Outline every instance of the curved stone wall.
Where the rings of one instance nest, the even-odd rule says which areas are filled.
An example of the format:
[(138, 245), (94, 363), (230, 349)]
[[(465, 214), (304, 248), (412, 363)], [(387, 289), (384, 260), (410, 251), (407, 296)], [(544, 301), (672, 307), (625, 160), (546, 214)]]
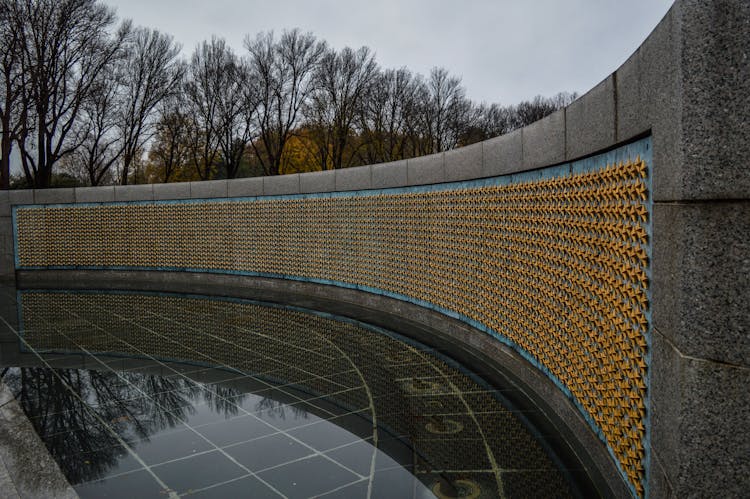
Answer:
[(419, 304), (464, 321), (506, 343), (552, 379), (568, 395), (606, 445), (635, 492), (641, 496), (645, 489), (649, 314), (650, 201), (649, 188), (650, 140), (644, 139), (603, 155), (530, 173), (429, 186), (322, 194), (203, 200), (32, 205), (13, 208), (17, 270), (138, 270), (228, 273), (300, 280), (350, 287)]
[(645, 481), (647, 372), (649, 320), (649, 253), (650, 211), (647, 164), (650, 159), (650, 140), (643, 140), (604, 155), (528, 174), (422, 187), (305, 195), (207, 200), (31, 205), (13, 209), (17, 269), (154, 270), (232, 273), (309, 281), (361, 289), (417, 303), (467, 322), (517, 349), (527, 360), (550, 376), (578, 407), (609, 448), (634, 490), (642, 495)]
[[(142, 268), (230, 269), (303, 278), (385, 292), (460, 317), (519, 346), (529, 359), (559, 382), (602, 435), (636, 495), (741, 495), (748, 487), (750, 437), (735, 428), (750, 416), (746, 387), (750, 383), (749, 288), (750, 179), (745, 161), (750, 155), (750, 134), (745, 109), (750, 108), (750, 3), (739, 0), (704, 2), (679, 0), (639, 49), (614, 73), (567, 108), (512, 134), (446, 153), (388, 164), (317, 173), (227, 181), (158, 185), (0, 192), (0, 273), (14, 273), (17, 255), (20, 275), (25, 267), (100, 266), (84, 255), (92, 241), (79, 224), (79, 252), (71, 246), (67, 259), (59, 260), (61, 245), (40, 249), (44, 239), (25, 239), (29, 227), (44, 228), (42, 218), (83, 214), (96, 226), (96, 209), (120, 210), (135, 233), (149, 234), (139, 213), (158, 219), (163, 205), (149, 201), (195, 199), (200, 203), (174, 202), (164, 205), (187, 216), (202, 217), (206, 208), (220, 225), (239, 213), (232, 207), (271, 206), (286, 218), (283, 227), (298, 227), (301, 232), (282, 239), (283, 248), (265, 247), (265, 254), (297, 255), (279, 272), (281, 260), (249, 263), (233, 248), (242, 235), (228, 229), (219, 234), (224, 256), (195, 255), (178, 263), (144, 258), (141, 249), (157, 250), (160, 238), (135, 240), (127, 248), (112, 235), (99, 246), (99, 255), (120, 255), (122, 267), (132, 267), (126, 258), (134, 258)], [(589, 171), (600, 183), (606, 164), (620, 164), (594, 155), (647, 136), (652, 146), (645, 177), (629, 177), (630, 186), (645, 178), (647, 218), (638, 231), (639, 215), (613, 224), (626, 232), (587, 233), (585, 228), (570, 237), (555, 232), (548, 213), (504, 212), (527, 227), (495, 239), (481, 217), (503, 216), (493, 208), (506, 205), (504, 183), (529, 183), (529, 192), (551, 196), (564, 180)], [(588, 384), (587, 374), (575, 371), (567, 378), (562, 369), (590, 346), (571, 335), (555, 339), (550, 330), (566, 330), (568, 319), (587, 316), (567, 308), (571, 299), (586, 305), (583, 309), (615, 314), (587, 334), (590, 340), (609, 327), (651, 331), (650, 344), (636, 357), (622, 356), (617, 347), (592, 348), (592, 355), (625, 371), (650, 358), (644, 414), (605, 418), (575, 384)], [(325, 246), (330, 240), (315, 239), (310, 220), (345, 244), (334, 248), (341, 266), (324, 267), (330, 256), (301, 244), (305, 237)], [(543, 330), (552, 351), (521, 342), (514, 330)], [(618, 391), (629, 404), (638, 390), (618, 386), (631, 378), (617, 373), (601, 389)], [(334, 206), (351, 207), (354, 225), (326, 226)], [(622, 295), (601, 288), (587, 295), (586, 277), (605, 282), (609, 273)], [(608, 186), (599, 195), (622, 195), (636, 205), (643, 192)], [(434, 234), (440, 231), (440, 259), (419, 258)], [(559, 284), (563, 274), (578, 292), (560, 298), (544, 279)], [(42, 237), (72, 245), (62, 226), (49, 227)], [(562, 164), (563, 171), (582, 157), (569, 178), (535, 169)], [(403, 226), (417, 232), (415, 238), (394, 241), (391, 228)], [(646, 324), (630, 312), (619, 309), (620, 300), (641, 306)], [(11, 231), (11, 205), (21, 227), (17, 254)], [(498, 280), (504, 269), (528, 269), (509, 280)], [(306, 219), (292, 216), (291, 206), (304, 207)], [(581, 255), (598, 252), (592, 263), (571, 248), (586, 247)], [(369, 261), (365, 254), (378, 244), (378, 260)], [(624, 246), (593, 243), (596, 239), (623, 241)], [(447, 225), (440, 213), (456, 213), (458, 217)], [(610, 214), (580, 212), (569, 216), (600, 217)], [(396, 215), (388, 215), (385, 198), (394, 203)], [(519, 316), (529, 322), (517, 324), (501, 318)], [(639, 165), (638, 154), (621, 160)], [(269, 237), (283, 226), (268, 224)], [(46, 209), (21, 205), (67, 205)], [(75, 207), (72, 203), (116, 203)], [(260, 196), (284, 196), (271, 203)], [(394, 273), (396, 281), (385, 279), (386, 269)], [(404, 189), (377, 194), (373, 189)], [(230, 201), (208, 201), (225, 198), (247, 198)], [(369, 223), (376, 213), (379, 226)], [(614, 433), (603, 431), (613, 423)], [(596, 265), (607, 271), (597, 275)]]

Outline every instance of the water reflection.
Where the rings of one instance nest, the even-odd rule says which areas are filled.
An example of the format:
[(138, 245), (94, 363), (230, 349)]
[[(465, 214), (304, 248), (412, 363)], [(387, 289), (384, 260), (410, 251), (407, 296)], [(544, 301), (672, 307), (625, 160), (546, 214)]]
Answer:
[[(20, 294), (22, 349), (21, 360), (46, 367), (13, 367), (4, 371), (4, 377), (62, 470), (81, 495), (100, 493), (104, 485), (122, 483), (123, 477), (143, 476), (155, 492), (200, 493), (216, 496), (229, 493), (232, 483), (266, 495), (352, 497), (368, 490), (376, 497), (428, 495), (474, 497), (559, 497), (573, 494), (564, 465), (559, 464), (547, 445), (504, 404), (502, 394), (424, 347), (407, 344), (380, 330), (305, 311), (240, 301), (187, 296), (122, 293), (24, 292)], [(218, 467), (204, 480), (195, 470), (201, 459)]]
[[(197, 385), (178, 378), (172, 379), (128, 373), (101, 372), (92, 370), (33, 368), (14, 368), (6, 371), (3, 378), (12, 391), (51, 453), (72, 483), (79, 483), (100, 478), (127, 453), (122, 443), (132, 445), (165, 428), (174, 427), (194, 409), (192, 404), (197, 395)], [(87, 457), (86, 461), (79, 459), (83, 454)]]

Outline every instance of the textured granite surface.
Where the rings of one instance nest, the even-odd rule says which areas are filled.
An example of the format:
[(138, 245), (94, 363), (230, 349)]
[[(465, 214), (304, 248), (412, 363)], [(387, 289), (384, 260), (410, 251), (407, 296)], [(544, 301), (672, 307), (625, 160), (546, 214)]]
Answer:
[(656, 455), (651, 464), (664, 472), (665, 477), (660, 477), (662, 490), (670, 490), (680, 497), (692, 496), (713, 497), (741, 497), (750, 487), (750, 434), (742, 429), (750, 418), (750, 397), (747, 390), (750, 385), (750, 368), (688, 357), (681, 352), (659, 332), (655, 331), (653, 344), (652, 401), (652, 443)]
[(185, 199), (190, 197), (191, 186), (189, 182), (175, 182), (175, 183), (153, 184), (153, 195), (155, 200)]
[[(82, 203), (95, 202), (112, 202), (115, 198), (114, 186), (101, 186), (97, 187), (79, 187), (75, 188), (75, 196), (76, 202)], [(168, 184), (171, 185), (179, 185), (177, 184)]]
[(677, 3), (676, 7), (680, 13), (680, 37), (682, 44), (679, 62), (681, 66), (682, 113), (681, 117), (683, 160), (682, 176), (673, 179), (674, 199), (747, 199), (750, 195), (750, 176), (747, 169), (750, 164), (750, 85), (750, 2), (742, 0), (704, 1), (692, 0)]
[(446, 181), (457, 181), (478, 178), (482, 176), (483, 154), (483, 143), (480, 142), (463, 148), (445, 152), (445, 169)]
[(34, 192), (34, 199), (35, 203), (40, 204), (72, 203), (76, 201), (74, 188), (58, 188), (56, 189), (36, 189)]
[(309, 172), (300, 174), (300, 193), (331, 192), (336, 190), (336, 171), (327, 171), (325, 172)]
[(263, 195), (263, 177), (250, 177), (252, 178), (236, 179), (228, 183), (228, 196), (233, 197), (251, 197)]
[(653, 323), (684, 355), (750, 367), (750, 315), (748, 306), (750, 296), (750, 201), (737, 202), (656, 204), (654, 208), (653, 269)]
[(143, 184), (141, 185), (124, 185), (126, 186), (119, 185), (115, 186), (115, 201), (126, 201), (149, 200), (153, 200), (153, 184)]
[(190, 197), (194, 199), (227, 197), (228, 192), (228, 187), (229, 181), (225, 180), (214, 180), (212, 181), (190, 182)]
[(0, 190), (0, 217), (5, 217), (10, 216), (11, 210), (9, 191), (5, 190)]
[(407, 176), (409, 185), (418, 185), (439, 183), (445, 181), (445, 159), (443, 153), (407, 159)]
[(566, 110), (562, 109), (524, 128), (522, 136), (523, 146), (523, 152), (522, 165), (524, 169), (538, 168), (559, 163), (565, 160), (566, 144), (565, 116)]
[(523, 130), (516, 130), (516, 131), (483, 142), (483, 152), (482, 177), (502, 175), (513, 173), (520, 170), (523, 160)]
[(0, 489), (3, 497), (38, 498), (77, 498), (78, 496), (63, 476), (60, 470), (35, 432), (31, 424), (5, 384), (0, 381)]
[(584, 96), (570, 104), (566, 110), (565, 116), (566, 150), (566, 159), (573, 159), (583, 156), (592, 151), (605, 149), (615, 142), (616, 109), (615, 104), (615, 76), (611, 75), (593, 88)]
[(371, 187), (371, 167), (369, 166), (364, 166), (335, 170), (335, 189), (338, 191), (346, 191), (370, 189)]
[(407, 160), (401, 160), (382, 164), (372, 165), (372, 188), (389, 188), (400, 187), (408, 185), (407, 172)]
[(300, 185), (299, 174), (294, 174), (290, 175), (274, 176), (266, 177), (262, 177), (263, 181), (263, 195), (272, 195), (295, 194), (300, 192)]

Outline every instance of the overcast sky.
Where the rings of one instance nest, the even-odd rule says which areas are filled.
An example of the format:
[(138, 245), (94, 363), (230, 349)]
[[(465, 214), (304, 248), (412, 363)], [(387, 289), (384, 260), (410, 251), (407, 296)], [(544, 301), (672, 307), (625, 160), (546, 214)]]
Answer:
[(198, 43), (215, 35), (225, 38), (238, 54), (244, 53), (243, 40), (248, 34), (254, 37), (258, 32), (298, 27), (314, 34), (336, 48), (368, 46), (374, 51), (381, 67), (393, 68), (406, 67), (425, 76), (433, 66), (442, 66), (461, 78), (469, 96), (473, 100), (511, 104), (541, 94), (547, 96), (563, 90), (584, 93), (612, 72), (632, 54), (668, 10), (671, 0), (393, 0), (104, 0), (117, 9), (120, 18), (131, 18), (135, 23), (172, 34), (188, 56)]

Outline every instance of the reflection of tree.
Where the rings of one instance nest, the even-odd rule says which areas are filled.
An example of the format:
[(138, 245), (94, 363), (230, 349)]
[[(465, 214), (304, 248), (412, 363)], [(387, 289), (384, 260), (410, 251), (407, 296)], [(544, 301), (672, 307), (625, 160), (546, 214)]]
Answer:
[(235, 415), (238, 407), (228, 405), (226, 400), (217, 397), (233, 397), (239, 395), (235, 389), (224, 387), (216, 388), (217, 395), (204, 391), (200, 385), (181, 377), (171, 378), (135, 373), (121, 373), (74, 369), (14, 368), (5, 373), (4, 380), (13, 392), (24, 411), (30, 418), (36, 430), (70, 482), (75, 484), (99, 478), (128, 453), (121, 442), (131, 445), (163, 429), (175, 426), (195, 411), (193, 404), (204, 399), (213, 410)]
[[(408, 462), (424, 472), (417, 477), (429, 484), (441, 470), (485, 469), (489, 461), (503, 468), (524, 470), (553, 470), (555, 466), (542, 445), (495, 393), (439, 356), (351, 323), (289, 309), (262, 306), (258, 304), (187, 297), (128, 294), (87, 294), (30, 292), (22, 296), (25, 339), (35, 349), (52, 351), (74, 345), (87, 351), (114, 351), (154, 359), (167, 358), (202, 364), (207, 358), (221, 367), (223, 380), (250, 370), (262, 385), (251, 398), (254, 411), (267, 422), (287, 429), (296, 420), (301, 424), (312, 416), (353, 415), (331, 421), (361, 436), (371, 436), (372, 427), (354, 418), (376, 416), (382, 450), (401, 463)], [(73, 482), (99, 478), (125, 454), (117, 439), (104, 429), (95, 416), (105, 420), (126, 443), (134, 442), (174, 425), (194, 413), (194, 403), (200, 401), (210, 410), (230, 416), (237, 415), (245, 397), (226, 384), (201, 385), (180, 377), (169, 379), (127, 372), (120, 374), (70, 370), (59, 371), (67, 383), (95, 408), (87, 409), (50, 371), (18, 368), (6, 377), (31, 417), (64, 471)], [(58, 432), (81, 428), (80, 435), (61, 437)], [(87, 465), (73, 453), (92, 452)], [(561, 475), (551, 471), (548, 482), (562, 483)], [(446, 487), (457, 477), (448, 472), (442, 476)], [(405, 453), (401, 444), (414, 447)], [(457, 495), (457, 489), (440, 489)], [(567, 489), (556, 485), (563, 496)]]
[(211, 389), (202, 393), (205, 402), (211, 410), (217, 413), (222, 413), (228, 417), (235, 416), (239, 413), (239, 406), (247, 396), (247, 394), (239, 395), (239, 391), (235, 388), (223, 386), (216, 384), (211, 386)]
[(255, 412), (261, 412), (273, 419), (277, 418), (281, 420), (286, 420), (287, 415), (286, 410), (289, 410), (293, 416), (293, 419), (308, 419), (308, 411), (303, 407), (296, 405), (289, 405), (269, 397), (264, 397), (255, 404)]

